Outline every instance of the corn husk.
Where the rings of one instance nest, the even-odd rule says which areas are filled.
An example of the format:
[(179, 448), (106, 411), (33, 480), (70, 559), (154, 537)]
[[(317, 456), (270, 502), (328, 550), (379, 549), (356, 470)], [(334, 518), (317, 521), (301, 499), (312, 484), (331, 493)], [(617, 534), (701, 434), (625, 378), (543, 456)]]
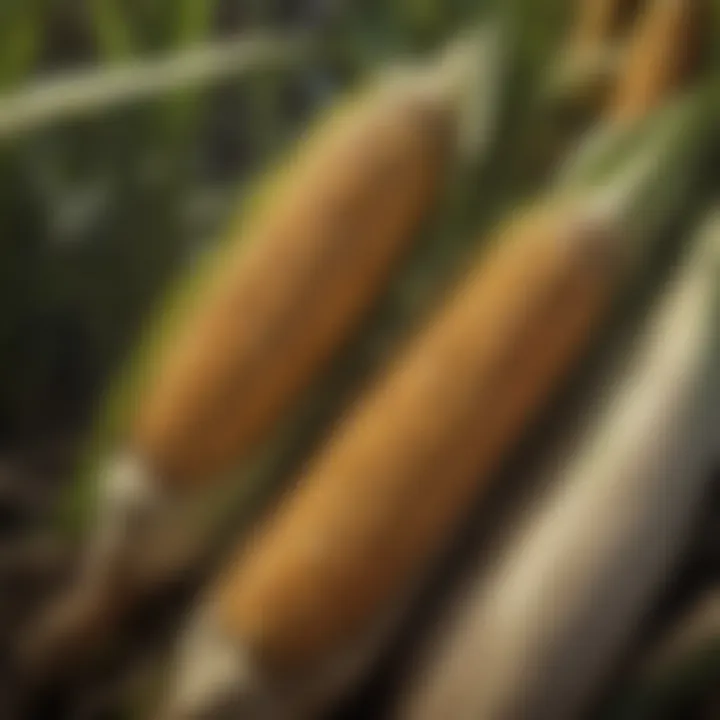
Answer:
[(647, 321), (629, 353), (599, 380), (587, 425), (578, 432), (572, 424), (567, 429), (566, 444), (539, 473), (538, 486), (546, 488), (535, 508), (508, 539), (496, 566), (469, 581), (464, 593), (446, 606), (438, 625), (407, 682), (392, 716), (402, 718), (577, 718), (604, 678), (679, 557), (700, 499), (714, 438), (709, 437), (708, 423), (717, 417), (720, 308), (717, 291), (720, 246), (717, 225), (708, 227)]

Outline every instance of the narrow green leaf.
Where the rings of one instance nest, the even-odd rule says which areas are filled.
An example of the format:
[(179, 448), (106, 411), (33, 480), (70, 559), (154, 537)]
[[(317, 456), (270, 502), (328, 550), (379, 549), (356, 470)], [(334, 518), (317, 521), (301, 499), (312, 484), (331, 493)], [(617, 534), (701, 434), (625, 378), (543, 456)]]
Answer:
[(90, 116), (179, 89), (208, 85), (224, 78), (250, 73), (269, 66), (278, 65), (286, 67), (309, 49), (310, 45), (301, 38), (287, 36), (256, 35), (223, 42), (218, 42), (158, 59), (132, 62), (115, 68), (104, 68), (75, 72), (59, 78), (30, 85), (0, 99), (0, 143), (40, 128), (55, 125), (66, 120)]

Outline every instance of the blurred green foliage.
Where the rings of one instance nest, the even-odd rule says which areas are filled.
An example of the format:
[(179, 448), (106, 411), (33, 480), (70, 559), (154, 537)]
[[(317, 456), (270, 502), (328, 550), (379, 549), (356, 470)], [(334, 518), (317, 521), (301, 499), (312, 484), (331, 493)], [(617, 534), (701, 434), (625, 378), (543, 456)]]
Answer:
[[(109, 68), (264, 28), (305, 29), (322, 34), (322, 50), (290, 68), (259, 68), (252, 74), (127, 104), (93, 116), (52, 124), (0, 145), (0, 452), (33, 451), (45, 442), (65, 437), (75, 448), (91, 426), (108, 381), (125, 362), (150, 309), (177, 271), (220, 239), (244, 192), (254, 187), (258, 171), (280, 158), (298, 132), (345, 88), (394, 59), (435, 46), (491, 8), (502, 8), (509, 18), (514, 45), (498, 139), (484, 167), (471, 167), (451, 179), (444, 204), (411, 266), (415, 283), (430, 282), (440, 265), (472, 248), (482, 228), (535, 188), (566, 128), (547, 116), (540, 79), (557, 51), (574, 3), (565, 0), (213, 0), (0, 0), (0, 117), (4, 95), (62, 72), (90, 66)], [(294, 445), (282, 438), (269, 448), (278, 465), (291, 464), (353, 386), (349, 378), (360, 376), (382, 357), (398, 326), (405, 322), (415, 289), (412, 282), (392, 288), (369, 323), (374, 329), (347, 350), (316, 395), (289, 424), (297, 436)], [(713, 0), (713, 27), (718, 27), (720, 0)], [(282, 474), (276, 468), (260, 469), (258, 475)], [(717, 68), (720, 49), (714, 43), (712, 62)], [(484, 182), (488, 164), (492, 169), (492, 183)]]
[[(0, 442), (28, 444), (69, 424), (82, 424), (108, 371), (118, 363), (149, 303), (197, 239), (210, 235), (223, 220), (225, 203), (218, 201), (247, 166), (242, 125), (217, 149), (214, 125), (222, 112), (226, 129), (243, 111), (223, 101), (235, 88), (227, 87), (211, 91), (180, 92), (106, 113), (97, 119), (63, 123), (0, 146), (0, 275), (0, 370), (5, 380), (0, 386)], [(120, 3), (113, 0), (88, 0), (75, 4), (14, 0), (2, 3), (0, 25), (0, 83), (7, 91), (77, 63), (78, 54), (85, 64), (107, 65), (161, 50), (180, 49), (210, 38), (214, 33), (218, 2), (187, 0), (147, 3)]]

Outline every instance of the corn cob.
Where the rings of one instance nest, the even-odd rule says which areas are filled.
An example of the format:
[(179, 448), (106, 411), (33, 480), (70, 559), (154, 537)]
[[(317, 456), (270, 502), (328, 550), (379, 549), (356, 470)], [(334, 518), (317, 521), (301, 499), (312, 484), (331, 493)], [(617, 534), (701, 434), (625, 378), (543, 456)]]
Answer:
[[(402, 68), (347, 103), (317, 130), (280, 176), (265, 184), (241, 226), (180, 291), (153, 329), (147, 349), (134, 361), (104, 424), (112, 441), (93, 473), (100, 478), (97, 533), (90, 543), (87, 582), (112, 587), (128, 559), (128, 523), (145, 525), (185, 489), (199, 488), (229, 471), (261, 442), (308, 384), (323, 371), (332, 355), (348, 338), (382, 290), (436, 196), (454, 145), (465, 151), (471, 138), (466, 112), (480, 121), (474, 90), (493, 94), (494, 87), (471, 87), (488, 68), (475, 66), (494, 52), (495, 36), (489, 26), (452, 44), (435, 60)], [(28, 642), (28, 656), (54, 655), (40, 638), (66, 633), (74, 598), (56, 605)]]
[[(686, 125), (670, 112), (666, 148), (641, 151), (617, 182), (603, 182), (541, 202), (501, 228), (490, 252), (481, 256), (451, 302), (341, 425), (276, 514), (220, 579), (201, 613), (203, 619), (178, 682), (180, 718), (188, 708), (217, 700), (218, 684), (232, 691), (257, 691), (255, 672), (273, 679), (293, 677), (321, 664), (362, 633), (419, 575), (452, 534), (468, 503), (475, 498), (512, 444), (586, 346), (638, 256), (632, 244), (642, 236), (627, 218), (650, 186), (673, 171), (666, 160), (685, 145)], [(207, 688), (201, 679), (214, 658), (222, 658), (223, 672), (209, 672)], [(694, 113), (706, 108), (704, 102), (696, 100)]]
[(601, 378), (600, 387), (613, 390), (600, 401), (600, 411), (578, 435), (568, 428), (567, 445), (544, 471), (550, 491), (520, 531), (511, 537), (497, 568), (474, 583), (460, 605), (450, 606), (434, 642), (430, 644), (392, 716), (400, 718), (565, 718), (578, 717), (683, 548), (691, 517), (698, 508), (712, 446), (706, 427), (718, 397), (717, 373), (720, 308), (717, 286), (720, 269), (720, 224), (702, 238), (643, 331), (641, 338), (616, 375)]
[(451, 115), (441, 103), (424, 105), (421, 96), (388, 94), (364, 106), (357, 105), (298, 164), (260, 221), (245, 231), (254, 238), (250, 248), (235, 246), (236, 253), (226, 257), (195, 317), (191, 317), (163, 363), (130, 431), (129, 446), (169, 483), (193, 483), (212, 475), (253, 445), (274, 421), (344, 334), (386, 276), (437, 186), (444, 143), (449, 137)]
[(431, 67), (388, 82), (343, 107), (329, 123), (324, 124), (258, 206), (244, 228), (221, 253), (180, 328), (158, 354), (146, 392), (125, 434), (128, 449), (168, 488), (202, 483), (238, 461), (270, 428), (312, 375), (316, 374), (374, 298), (401, 252), (407, 247), (438, 186), (457, 114), (457, 77)]

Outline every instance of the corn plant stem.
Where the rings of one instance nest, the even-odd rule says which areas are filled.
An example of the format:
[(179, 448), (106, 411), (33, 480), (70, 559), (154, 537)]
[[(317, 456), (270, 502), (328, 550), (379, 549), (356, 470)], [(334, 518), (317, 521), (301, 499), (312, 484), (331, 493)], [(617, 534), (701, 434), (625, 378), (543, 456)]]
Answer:
[(133, 29), (127, 18), (122, 5), (115, 0), (86, 0), (85, 6), (91, 20), (96, 44), (100, 55), (104, 60), (112, 62), (127, 61), (137, 50)]
[(36, 0), (24, 3), (17, 0), (13, 3), (9, 3), (0, 16), (0, 92), (15, 85), (34, 69), (38, 59), (42, 37), (42, 23), (44, 4)]
[[(188, 145), (193, 128), (197, 127), (200, 111), (201, 87), (194, 92), (187, 92), (170, 95), (159, 109), (161, 114), (157, 121), (157, 140), (171, 148), (180, 148)], [(170, 42), (177, 51), (186, 50), (205, 40), (209, 37), (217, 0), (207, 0), (199, 4), (193, 0), (184, 0), (175, 4), (176, 10), (170, 22), (171, 37)]]

